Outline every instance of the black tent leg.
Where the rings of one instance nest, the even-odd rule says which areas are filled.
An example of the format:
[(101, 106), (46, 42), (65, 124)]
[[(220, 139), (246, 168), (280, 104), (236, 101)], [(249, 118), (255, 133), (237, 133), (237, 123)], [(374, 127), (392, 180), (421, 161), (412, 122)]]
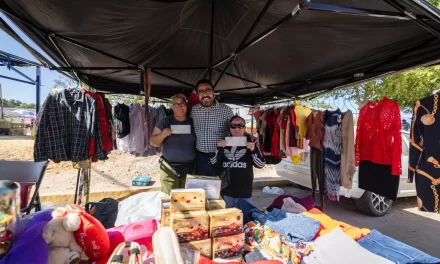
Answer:
[(184, 81), (178, 79), (163, 73), (159, 72), (155, 70), (150, 70), (154, 73), (161, 76), (169, 79), (184, 85), (191, 87), (191, 89), (195, 88), (195, 85), (193, 85)]
[[(393, 7), (400, 12), (411, 19), (420, 26), (432, 34), (440, 38), (440, 32), (436, 29), (432, 27), (424, 21), (423, 20), (419, 18), (414, 14), (406, 10), (404, 6), (398, 1), (394, 0), (384, 0), (386, 3)], [(415, 5), (414, 5), (413, 1), (403, 1), (406, 2), (412, 7), (416, 10), (420, 8), (419, 6)], [(435, 19), (433, 20), (439, 22), (439, 18)]]
[(76, 185), (74, 199), (74, 204), (77, 204), (78, 193), (79, 185), (80, 173), (80, 169), (78, 169), (78, 172)]
[(259, 23), (262, 19), (273, 2), (273, 0), (268, 0), (266, 4), (259, 14), (257, 18), (239, 45), (236, 52), (232, 54), (231, 55), (229, 60), (227, 64), (221, 73), (214, 86), (214, 88), (215, 88), (222, 78), (230, 65), (237, 55), (237, 52), (242, 49), (242, 48), (250, 37)]
[[(210, 45), (210, 60), (209, 65), (211, 66), (213, 63), (213, 52), (214, 34), (214, 24), (215, 4), (215, 0), (211, 0), (212, 5), (211, 12), (211, 20)], [(210, 67), (208, 71), (209, 71), (209, 78), (212, 82), (212, 73), (213, 69)]]
[(134, 67), (138, 67), (138, 64), (134, 63), (116, 56), (108, 53), (89, 46), (76, 41), (72, 39), (61, 36), (54, 33), (52, 33), (48, 36), (53, 37), (62, 40), (66, 42), (80, 47), (86, 49), (103, 55), (128, 64)]

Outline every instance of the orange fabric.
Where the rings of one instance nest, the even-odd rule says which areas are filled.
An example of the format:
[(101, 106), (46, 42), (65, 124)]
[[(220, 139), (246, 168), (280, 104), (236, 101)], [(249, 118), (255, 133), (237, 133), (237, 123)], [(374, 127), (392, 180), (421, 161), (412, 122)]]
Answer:
[[(260, 260), (262, 261), (250, 262), (253, 264), (282, 264), (282, 262), (277, 260)], [(201, 256), (200, 259), (199, 264), (216, 264), (220, 262), (217, 262), (216, 262), (208, 258)], [(221, 262), (223, 264), (245, 264), (245, 262)]]
[(321, 228), (317, 235), (315, 239), (320, 236), (324, 235), (330, 232), (335, 228), (340, 227), (344, 232), (346, 234), (351, 237), (355, 240), (358, 240), (372, 232), (368, 229), (355, 227), (343, 222), (337, 221), (331, 218), (325, 214), (321, 211), (313, 207), (310, 211), (302, 213), (303, 214), (316, 220), (320, 221), (321, 225)]

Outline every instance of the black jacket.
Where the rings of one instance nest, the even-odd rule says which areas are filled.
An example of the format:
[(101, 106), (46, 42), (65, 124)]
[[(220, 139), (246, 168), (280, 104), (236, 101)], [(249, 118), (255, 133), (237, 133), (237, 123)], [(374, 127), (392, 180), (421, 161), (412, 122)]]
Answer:
[(116, 131), (117, 138), (123, 138), (129, 134), (130, 134), (130, 127), (129, 114), (130, 110), (128, 106), (124, 104), (120, 104), (118, 103), (114, 108), (114, 115), (115, 119)]
[(236, 198), (250, 198), (252, 195), (252, 185), (254, 176), (253, 167), (262, 168), (265, 166), (265, 161), (257, 146), (252, 152), (245, 147), (226, 147), (224, 148), (218, 147), (216, 153), (211, 159), (211, 163), (222, 168), (224, 171), (228, 166), (230, 169), (231, 183), (227, 188), (222, 191), (222, 195), (227, 195)]

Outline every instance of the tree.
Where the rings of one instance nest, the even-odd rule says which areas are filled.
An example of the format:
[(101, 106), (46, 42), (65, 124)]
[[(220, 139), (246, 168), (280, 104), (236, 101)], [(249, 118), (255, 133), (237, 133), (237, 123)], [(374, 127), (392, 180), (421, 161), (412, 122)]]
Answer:
[(54, 81), (53, 89), (54, 88), (63, 88), (72, 87), (76, 87), (78, 86), (78, 82), (63, 75), (59, 75)]
[(410, 112), (413, 106), (416, 101), (427, 96), (431, 95), (433, 91), (440, 88), (440, 66), (432, 66), (419, 68), (372, 81), (330, 93), (327, 97), (342, 98), (353, 101), (361, 108), (370, 101), (377, 101), (386, 96), (398, 102), (404, 112)]

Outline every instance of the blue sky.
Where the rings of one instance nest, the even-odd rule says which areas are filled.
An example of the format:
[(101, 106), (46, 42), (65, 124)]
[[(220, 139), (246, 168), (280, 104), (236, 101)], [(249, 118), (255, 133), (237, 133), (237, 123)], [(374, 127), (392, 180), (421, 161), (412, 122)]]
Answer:
[[(35, 86), (27, 84), (0, 78), (0, 82), (2, 86), (3, 98), (10, 99), (16, 99), (21, 101), (24, 103), (35, 103), (36, 99), (36, 90)], [(0, 50), (13, 54), (32, 61), (38, 62), (24, 47), (0, 29)], [(47, 95), (53, 87), (54, 80), (59, 76), (59, 73), (42, 67), (41, 80), (42, 85), (41, 90), (41, 103), (43, 102)], [(23, 39), (34, 48), (41, 53), (47, 58), (50, 58), (28, 38), (12, 23), (2, 14), (0, 12), (0, 15), (20, 36)], [(19, 79), (24, 79), (19, 74), (2, 66), (0, 68), (0, 75), (6, 76)], [(18, 67), (19, 70), (34, 80), (36, 76), (36, 67)]]

